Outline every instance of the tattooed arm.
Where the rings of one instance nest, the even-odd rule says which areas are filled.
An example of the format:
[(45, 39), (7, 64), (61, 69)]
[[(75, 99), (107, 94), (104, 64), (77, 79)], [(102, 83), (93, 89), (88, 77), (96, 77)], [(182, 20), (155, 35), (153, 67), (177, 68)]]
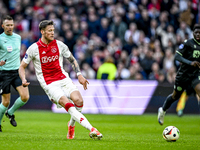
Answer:
[(75, 71), (77, 75), (78, 77), (78, 73), (81, 74), (79, 65), (78, 64), (76, 60), (73, 56), (72, 53), (69, 58), (67, 58), (70, 63), (71, 64), (74, 71)]
[(81, 73), (80, 68), (77, 61), (76, 60), (73, 56), (72, 53), (69, 58), (67, 58), (70, 63), (71, 64), (73, 69), (76, 73), (80, 84), (82, 84), (85, 90), (87, 89), (87, 84), (89, 84), (89, 82), (83, 77)]

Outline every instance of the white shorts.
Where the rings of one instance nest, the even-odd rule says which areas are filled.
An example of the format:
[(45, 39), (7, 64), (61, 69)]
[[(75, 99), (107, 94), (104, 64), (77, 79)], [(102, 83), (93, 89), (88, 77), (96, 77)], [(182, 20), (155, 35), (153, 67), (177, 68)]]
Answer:
[(75, 91), (79, 91), (75, 84), (74, 84), (70, 78), (65, 78), (65, 79), (53, 82), (50, 84), (44, 87), (43, 88), (50, 100), (57, 105), (58, 109), (59, 108), (63, 107), (58, 103), (59, 99), (63, 96), (65, 96), (70, 100), (71, 100), (70, 98), (70, 94)]

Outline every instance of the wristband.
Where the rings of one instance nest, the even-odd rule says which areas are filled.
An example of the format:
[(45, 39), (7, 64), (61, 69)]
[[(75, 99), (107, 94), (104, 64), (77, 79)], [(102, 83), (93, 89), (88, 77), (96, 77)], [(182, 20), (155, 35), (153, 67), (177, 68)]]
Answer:
[(80, 74), (81, 76), (81, 72), (78, 72), (77, 74), (77, 78)]

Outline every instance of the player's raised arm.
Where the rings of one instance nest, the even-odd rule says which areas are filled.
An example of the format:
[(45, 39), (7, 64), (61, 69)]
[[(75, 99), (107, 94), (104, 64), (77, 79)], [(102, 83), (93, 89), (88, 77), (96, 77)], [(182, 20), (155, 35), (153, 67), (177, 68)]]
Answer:
[(76, 73), (80, 84), (82, 84), (85, 90), (87, 89), (87, 84), (89, 84), (89, 81), (88, 83), (87, 79), (84, 78), (81, 73), (80, 68), (76, 60), (71, 53), (70, 57), (67, 58), (68, 60), (71, 64), (73, 69)]
[(25, 75), (25, 68), (29, 65), (27, 64), (23, 61), (22, 61), (19, 68), (19, 75), (22, 81), (22, 85), (25, 87), (29, 85), (31, 83), (27, 82)]
[(191, 61), (187, 59), (186, 59), (183, 57), (178, 53), (175, 54), (175, 59), (183, 63), (190, 65), (194, 67), (199, 67), (200, 69), (200, 63), (197, 61)]

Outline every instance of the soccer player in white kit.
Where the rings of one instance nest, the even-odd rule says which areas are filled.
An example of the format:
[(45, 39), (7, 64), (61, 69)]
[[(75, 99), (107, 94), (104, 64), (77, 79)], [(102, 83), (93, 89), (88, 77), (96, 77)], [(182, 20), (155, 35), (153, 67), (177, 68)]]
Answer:
[(68, 73), (63, 69), (63, 56), (71, 63), (73, 69), (76, 73), (78, 77), (79, 83), (82, 84), (84, 89), (86, 90), (89, 83), (82, 75), (78, 64), (76, 60), (71, 53), (66, 45), (62, 42), (54, 39), (54, 22), (50, 20), (45, 20), (40, 22), (39, 27), (42, 36), (37, 42), (32, 44), (28, 49), (23, 59), (19, 68), (19, 74), (22, 80), (22, 85), (26, 87), (30, 84), (26, 79), (25, 74), (25, 69), (31, 60), (33, 62), (36, 73), (37, 78), (41, 86), (44, 90), (48, 96), (51, 101), (57, 105), (57, 107), (64, 107), (67, 112), (71, 115), (71, 119), (68, 123), (68, 130), (67, 139), (73, 139), (75, 134), (74, 132), (75, 122), (76, 121), (84, 127), (90, 131), (89, 136), (92, 138), (96, 138), (101, 139), (103, 136), (98, 130), (91, 125), (84, 115), (80, 113), (82, 109), (83, 105), (83, 99), (79, 91), (72, 81), (69, 77)]

